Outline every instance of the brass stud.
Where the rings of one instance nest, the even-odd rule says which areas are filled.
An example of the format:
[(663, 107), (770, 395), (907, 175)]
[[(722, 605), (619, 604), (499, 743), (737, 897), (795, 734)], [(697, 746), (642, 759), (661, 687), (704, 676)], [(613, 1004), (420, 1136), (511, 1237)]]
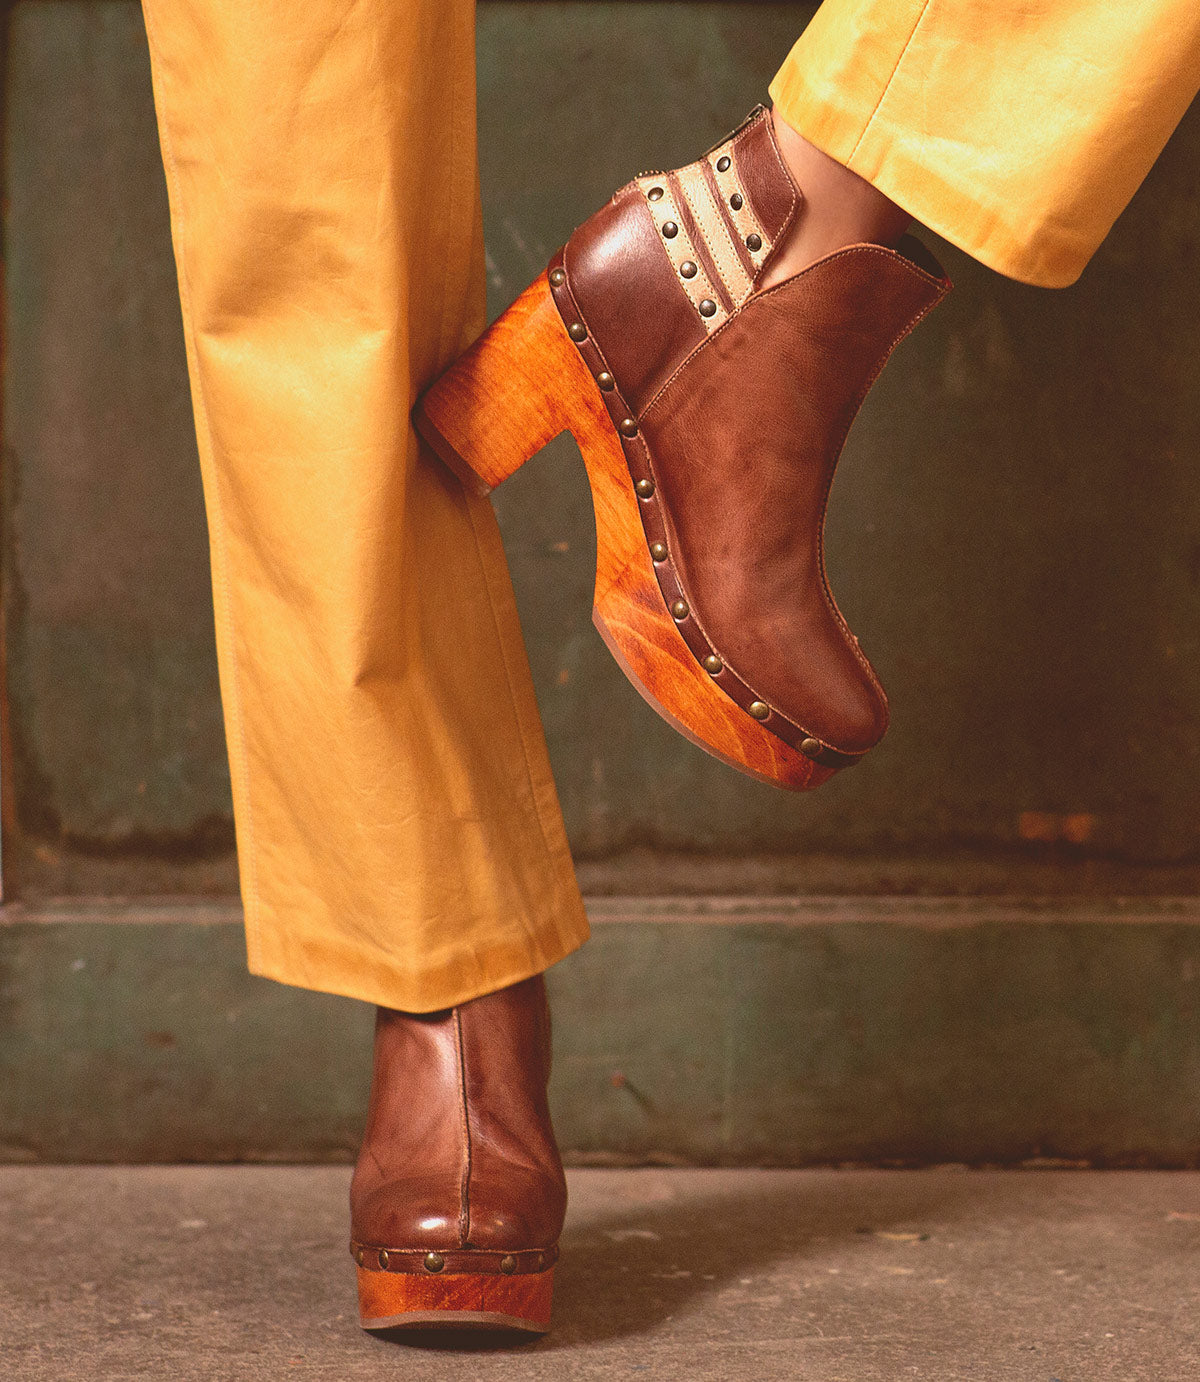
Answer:
[(549, 280), (552, 285), (556, 286), (560, 286), (565, 282), (566, 278), (565, 271), (561, 268), (556, 268), (549, 274)]
[(697, 266), (692, 260), (685, 260), (680, 266), (680, 273), (683, 278), (690, 279), (694, 277), (697, 273)]
[(723, 670), (723, 663), (720, 657), (714, 654), (710, 654), (703, 659), (703, 665), (706, 671), (715, 676)]
[(660, 563), (666, 560), (668, 555), (668, 550), (666, 544), (659, 542), (653, 542), (650, 547), (650, 553), (654, 562)]
[(545, 1257), (543, 1253), (539, 1252), (536, 1259), (535, 1265), (540, 1270), (544, 1265), (545, 1261)]
[(731, 167), (731, 158), (727, 155), (723, 155), (718, 160), (716, 166), (718, 172), (725, 172)]
[(670, 239), (675, 237), (678, 233), (678, 225), (672, 221), (668, 221), (663, 224), (661, 229), (664, 237)]
[(507, 1274), (511, 1274), (515, 1271), (517, 1264), (515, 1257), (511, 1255), (506, 1255), (501, 1260), (499, 1266), (502, 1273)]
[(655, 491), (655, 487), (652, 481), (648, 479), (641, 479), (636, 482), (635, 489), (639, 497), (646, 499), (652, 497)]
[(604, 391), (612, 391), (615, 387), (615, 381), (613, 375), (607, 371), (603, 371), (596, 377), (596, 381), (600, 389)]
[(699, 303), (699, 310), (702, 316), (707, 317), (711, 317), (716, 313), (717, 305), (713, 300), (705, 298)]
[(757, 720), (761, 721), (767, 719), (770, 713), (770, 709), (763, 701), (756, 700), (751, 702), (748, 708), (748, 713)]
[(586, 327), (581, 322), (572, 322), (568, 328), (568, 333), (571, 339), (577, 343), (585, 341), (588, 335)]
[(365, 1260), (365, 1252), (361, 1247), (356, 1250), (354, 1255), (356, 1263), (360, 1267), (364, 1266)]
[(440, 1272), (444, 1267), (445, 1263), (444, 1259), (440, 1254), (431, 1251), (426, 1254), (424, 1260), (424, 1265), (427, 1271), (434, 1273)]
[(731, 208), (735, 211), (741, 210), (743, 204), (743, 199), (741, 193), (735, 192), (729, 198)]
[(378, 1262), (380, 1267), (386, 1270), (390, 1260), (388, 1251), (385, 1249), (380, 1249), (378, 1253)]
[(664, 195), (664, 189), (659, 186), (654, 186), (648, 190), (647, 196), (650, 201), (656, 201), (661, 200)]
[(680, 599), (673, 602), (671, 606), (671, 614), (676, 621), (680, 622), (686, 619), (690, 612), (688, 604), (684, 600)]
[(752, 233), (746, 237), (747, 248), (753, 252), (759, 251), (762, 247), (762, 238), (756, 233)]
[(823, 747), (819, 740), (812, 737), (806, 737), (800, 744), (801, 751), (807, 756), (814, 758), (821, 753)]
[(631, 417), (625, 417), (618, 424), (618, 429), (624, 437), (631, 438), (637, 435), (638, 427), (636, 420)]

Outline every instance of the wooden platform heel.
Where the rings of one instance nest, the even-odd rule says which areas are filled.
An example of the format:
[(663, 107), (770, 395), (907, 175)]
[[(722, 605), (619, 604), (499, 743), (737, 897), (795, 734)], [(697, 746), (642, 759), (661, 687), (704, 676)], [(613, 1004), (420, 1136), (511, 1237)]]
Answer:
[(544, 272), (420, 400), (413, 415), (417, 430), (467, 486), (484, 495), (504, 481), (558, 434), (573, 429), (573, 417), (588, 417), (589, 395), (598, 392), (581, 364), (551, 298), (547, 276)]
[(350, 1250), (356, 1266), (360, 1321), (366, 1330), (429, 1329), (508, 1330), (520, 1335), (542, 1333), (549, 1329), (555, 1267), (566, 1208), (566, 1182), (550, 1118), (547, 1091), (551, 1062), (550, 1014), (541, 974), (444, 1010), (426, 1014), (377, 1009), (373, 1072), (366, 1129), (352, 1180)]
[[(357, 1245), (352, 1248), (358, 1267), (358, 1290), (361, 1327), (367, 1330), (426, 1329), (504, 1330), (539, 1335), (550, 1329), (554, 1268), (517, 1271), (515, 1256), (496, 1254), (487, 1271), (450, 1270), (442, 1253), (404, 1254)], [(396, 1261), (413, 1255), (417, 1262), (397, 1270)]]
[(614, 392), (604, 370), (591, 374), (557, 308), (544, 272), (420, 400), (413, 416), (417, 430), (460, 479), (480, 493), (490, 492), (561, 432), (571, 431), (581, 451), (591, 488), (597, 533), (597, 562), (592, 621), (627, 678), (658, 714), (696, 745), (741, 771), (773, 784), (796, 789), (813, 788), (832, 774), (768, 731), (721, 689), (711, 666), (699, 663), (679, 631), (680, 591), (676, 590), (669, 609), (639, 510), (653, 495), (653, 481), (633, 479), (603, 392)]
[(580, 447), (593, 494), (598, 550), (593, 619), (615, 658), (640, 693), (667, 721), (706, 751), (758, 779), (795, 790), (815, 787), (868, 753), (886, 731), (888, 712), (883, 688), (833, 600), (824, 566), (824, 513), (841, 446), (860, 403), (894, 347), (950, 288), (925, 247), (907, 238), (897, 251), (877, 245), (852, 245), (765, 289), (762, 278), (804, 200), (779, 154), (769, 113), (759, 108), (727, 139), (685, 169), (639, 175), (574, 232), (548, 268), (417, 404), (416, 428), (465, 482), (485, 492), (505, 479), (551, 438), (569, 429)]

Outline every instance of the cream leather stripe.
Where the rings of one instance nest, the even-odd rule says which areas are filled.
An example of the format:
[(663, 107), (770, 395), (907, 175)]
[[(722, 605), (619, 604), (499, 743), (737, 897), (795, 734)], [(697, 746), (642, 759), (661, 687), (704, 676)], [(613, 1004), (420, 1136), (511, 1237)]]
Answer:
[[(707, 275), (678, 210), (665, 175), (643, 175), (637, 179), (637, 184), (646, 198), (647, 205), (677, 277), (707, 332), (715, 330), (728, 316), (713, 285)], [(662, 226), (668, 222), (674, 222), (678, 228), (677, 234), (669, 239), (662, 235)], [(717, 309), (711, 316), (704, 316), (700, 311), (700, 303), (706, 300), (712, 301)], [(686, 279), (681, 272), (682, 265), (689, 261), (696, 265), (696, 274)], [(663, 195), (655, 200), (649, 196), (651, 189), (661, 189)]]
[(698, 162), (679, 170), (676, 175), (700, 232), (734, 305), (739, 305), (748, 295), (752, 286), (750, 278), (730, 237), (728, 229), (704, 173), (703, 162)]
[[(745, 246), (747, 237), (756, 233), (762, 241), (759, 251), (746, 249), (755, 265), (756, 275), (771, 249), (771, 242), (752, 207), (738, 173), (734, 144), (730, 142), (709, 155), (709, 161), (730, 216)], [(734, 193), (741, 195), (742, 203), (740, 210), (735, 211), (729, 202)], [(717, 165), (722, 157), (730, 158), (730, 167), (722, 172)]]

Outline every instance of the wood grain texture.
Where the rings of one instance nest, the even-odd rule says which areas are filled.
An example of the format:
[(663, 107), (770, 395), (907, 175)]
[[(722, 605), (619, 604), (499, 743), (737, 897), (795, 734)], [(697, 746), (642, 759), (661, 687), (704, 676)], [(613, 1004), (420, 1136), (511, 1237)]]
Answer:
[(542, 1273), (505, 1276), (497, 1273), (424, 1275), (357, 1268), (360, 1317), (363, 1329), (450, 1327), (508, 1328), (544, 1333), (550, 1326), (554, 1268)]
[(591, 488), (597, 532), (597, 561), (592, 620), (623, 671), (645, 700), (680, 733), (715, 757), (760, 780), (794, 790), (812, 789), (828, 779), (835, 770), (817, 765), (754, 720), (716, 685), (685, 643), (667, 609), (654, 572), (624, 452), (597, 385), (566, 332), (543, 273), (423, 397), (413, 415), (418, 431), (462, 480), (484, 493), (502, 482), (551, 439), (569, 429), (581, 450)]
[[(554, 307), (544, 272), (421, 398), (413, 416), (418, 431), (466, 484), (485, 494), (506, 479), (549, 441), (566, 430), (574, 430), (572, 419), (582, 365)], [(583, 380), (597, 393), (585, 369)]]

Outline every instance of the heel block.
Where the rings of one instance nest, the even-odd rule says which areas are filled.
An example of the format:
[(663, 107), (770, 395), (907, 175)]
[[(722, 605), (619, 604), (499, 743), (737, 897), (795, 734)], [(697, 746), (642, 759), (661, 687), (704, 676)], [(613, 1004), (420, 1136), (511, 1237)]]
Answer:
[(418, 432), (457, 476), (478, 492), (487, 493), (508, 478), (549, 441), (569, 428), (578, 409), (594, 406), (595, 386), (580, 360), (552, 298), (547, 275), (544, 271), (456, 362), (420, 397), (412, 417)]
[(367, 1330), (448, 1328), (453, 1329), (508, 1329), (531, 1333), (546, 1333), (550, 1324), (554, 1270), (505, 1276), (490, 1272), (418, 1276), (412, 1273), (383, 1271), (360, 1267), (357, 1271), (361, 1327)]

